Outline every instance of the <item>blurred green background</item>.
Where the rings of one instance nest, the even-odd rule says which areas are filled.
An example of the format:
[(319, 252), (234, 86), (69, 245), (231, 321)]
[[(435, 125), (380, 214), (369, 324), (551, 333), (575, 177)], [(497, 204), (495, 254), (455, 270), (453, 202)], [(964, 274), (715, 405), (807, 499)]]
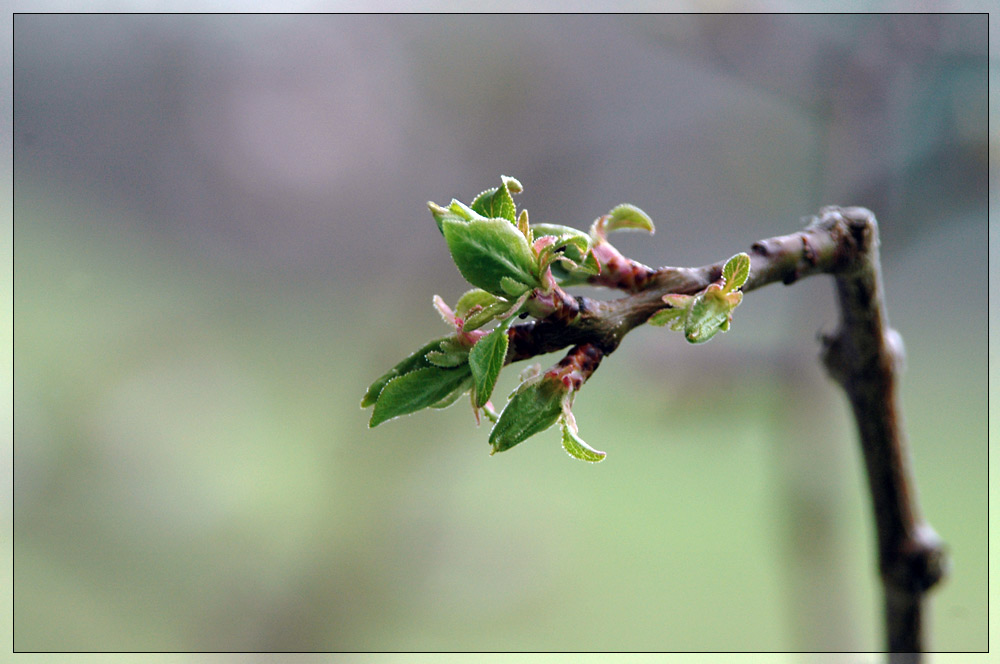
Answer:
[[(654, 237), (620, 236), (619, 249), (646, 264), (698, 265), (725, 258), (763, 237), (793, 232), (823, 204), (866, 205), (880, 218), (889, 317), (908, 345), (902, 399), (923, 511), (951, 548), (952, 574), (933, 596), (930, 642), (943, 652), (987, 650), (987, 314), (980, 293), (988, 284), (988, 162), (1000, 142), (988, 128), (990, 78), (986, 16), (225, 16), (17, 15), (14, 20), (14, 647), (20, 651), (362, 651), (469, 650), (869, 651), (882, 646), (872, 527), (858, 446), (844, 399), (818, 366), (816, 334), (837, 324), (831, 283), (824, 277), (756, 292), (741, 305), (731, 332), (697, 347), (662, 329), (637, 329), (602, 367), (575, 401), (582, 437), (609, 455), (596, 467), (569, 459), (552, 431), (494, 458), (466, 407), (422, 413), (369, 430), (359, 400), (369, 382), (424, 341), (446, 331), (430, 304), (434, 292), (451, 302), (465, 289), (424, 202), (469, 199), (505, 174), (520, 178), (532, 220), (586, 226), (621, 201), (642, 206), (658, 225)], [(516, 385), (516, 368), (501, 376), (499, 393)]]

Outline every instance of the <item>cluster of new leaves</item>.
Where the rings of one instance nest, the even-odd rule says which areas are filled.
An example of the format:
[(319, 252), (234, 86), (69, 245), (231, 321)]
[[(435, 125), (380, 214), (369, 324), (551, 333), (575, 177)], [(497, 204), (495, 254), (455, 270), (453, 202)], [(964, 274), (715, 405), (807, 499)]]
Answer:
[[(592, 449), (580, 439), (571, 407), (575, 393), (586, 379), (572, 354), (544, 373), (537, 367), (526, 373), (499, 415), (489, 401), (501, 371), (507, 362), (510, 324), (520, 316), (542, 318), (555, 312), (561, 287), (594, 281), (604, 268), (594, 247), (608, 247), (606, 233), (624, 229), (654, 230), (648, 215), (632, 205), (620, 205), (596, 221), (588, 234), (571, 227), (551, 224), (529, 224), (527, 210), (517, 211), (512, 197), (523, 189), (517, 180), (503, 175), (501, 186), (483, 191), (468, 205), (454, 199), (447, 207), (429, 203), (430, 210), (461, 274), (474, 288), (462, 295), (452, 309), (437, 295), (433, 303), (453, 333), (430, 342), (371, 384), (362, 401), (362, 407), (374, 406), (369, 426), (429, 407), (444, 408), (468, 392), (477, 422), (483, 414), (494, 423), (489, 439), (493, 452), (504, 451), (559, 422), (564, 450), (574, 457), (594, 463), (603, 459), (606, 453)], [(739, 255), (727, 263), (723, 281), (694, 296), (672, 296), (650, 322), (682, 329), (691, 342), (705, 341), (720, 329), (727, 329), (732, 312), (742, 294), (737, 290), (746, 280), (750, 261), (738, 261)]]
[(749, 278), (750, 266), (749, 256), (745, 253), (740, 253), (729, 259), (723, 269), (721, 282), (712, 283), (703, 291), (694, 295), (670, 294), (663, 296), (663, 300), (669, 306), (650, 317), (648, 323), (655, 326), (669, 325), (670, 329), (683, 331), (687, 340), (692, 343), (701, 343), (707, 341), (720, 331), (728, 331), (732, 320), (732, 312), (742, 301), (743, 293), (739, 290)]

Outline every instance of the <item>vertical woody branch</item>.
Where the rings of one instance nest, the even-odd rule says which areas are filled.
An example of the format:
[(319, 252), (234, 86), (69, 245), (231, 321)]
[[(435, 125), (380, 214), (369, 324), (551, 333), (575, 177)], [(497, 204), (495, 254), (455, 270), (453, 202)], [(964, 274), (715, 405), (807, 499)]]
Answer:
[(877, 223), (870, 211), (860, 208), (825, 208), (817, 225), (840, 229), (841, 267), (833, 272), (842, 316), (839, 330), (824, 338), (823, 360), (830, 374), (845, 389), (857, 422), (874, 510), (880, 571), (883, 586), (887, 649), (893, 662), (915, 662), (927, 645), (923, 639), (923, 600), (926, 592), (942, 578), (944, 569), (943, 546), (935, 533), (920, 517), (898, 402), (897, 376), (903, 361), (902, 338), (888, 326), (884, 305), (878, 249)]

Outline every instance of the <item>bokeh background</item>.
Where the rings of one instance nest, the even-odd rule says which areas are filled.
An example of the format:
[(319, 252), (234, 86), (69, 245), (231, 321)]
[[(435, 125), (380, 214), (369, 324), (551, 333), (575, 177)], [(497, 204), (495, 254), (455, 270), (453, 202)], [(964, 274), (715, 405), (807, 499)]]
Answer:
[[(732, 331), (698, 347), (663, 329), (637, 329), (591, 380), (575, 402), (582, 436), (609, 455), (596, 467), (567, 458), (552, 431), (496, 457), (462, 404), (369, 428), (358, 401), (369, 382), (424, 341), (446, 331), (430, 304), (434, 292), (452, 302), (466, 289), (424, 204), (471, 198), (506, 174), (520, 178), (532, 219), (582, 227), (621, 201), (640, 205), (658, 224), (655, 236), (619, 235), (621, 251), (648, 264), (698, 265), (726, 258), (757, 239), (792, 232), (823, 204), (864, 205), (879, 216), (889, 315), (909, 351), (902, 395), (923, 511), (951, 548), (952, 575), (933, 596), (931, 638), (936, 650), (987, 650), (987, 317), (985, 292), (999, 275), (987, 265), (988, 162), (1000, 143), (988, 128), (990, 79), (986, 15), (757, 16), (379, 16), (19, 15), (14, 17), (14, 648), (23, 651), (311, 651), (512, 650), (869, 651), (882, 646), (872, 528), (859, 451), (844, 398), (819, 368), (816, 334), (837, 324), (831, 282), (823, 277), (755, 292), (739, 307)], [(516, 386), (516, 368), (501, 376), (500, 393)]]

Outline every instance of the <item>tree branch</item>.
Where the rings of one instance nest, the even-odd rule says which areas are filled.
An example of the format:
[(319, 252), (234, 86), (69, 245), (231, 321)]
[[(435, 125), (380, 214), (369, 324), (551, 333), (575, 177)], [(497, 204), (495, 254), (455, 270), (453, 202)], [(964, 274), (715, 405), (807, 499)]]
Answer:
[[(876, 220), (867, 209), (827, 207), (802, 231), (757, 242), (751, 246), (751, 272), (743, 293), (777, 282), (788, 284), (814, 274), (831, 274), (835, 280), (842, 315), (839, 331), (824, 338), (823, 360), (831, 376), (843, 387), (852, 406), (859, 432), (873, 505), (884, 600), (887, 651), (894, 653), (919, 653), (926, 645), (922, 637), (923, 601), (926, 592), (942, 578), (945, 561), (942, 544), (932, 529), (920, 518), (897, 401), (896, 380), (902, 358), (901, 336), (888, 327), (883, 303)], [(572, 346), (590, 348), (598, 359), (614, 351), (626, 334), (665, 307), (664, 294), (696, 294), (720, 279), (724, 261), (696, 268), (665, 267), (654, 270), (622, 256), (608, 244), (599, 244), (594, 251), (603, 268), (590, 282), (627, 292), (627, 296), (609, 301), (570, 297), (560, 290), (545, 303), (551, 313), (535, 321), (510, 327), (507, 363)], [(892, 661), (918, 661), (919, 655), (893, 655)]]
[[(942, 578), (944, 571), (943, 547), (938, 537), (919, 515), (901, 418), (897, 405), (896, 380), (903, 358), (902, 340), (896, 331), (888, 327), (883, 301), (876, 221), (872, 213), (859, 207), (844, 210), (828, 209), (824, 211), (832, 223), (845, 226), (850, 235), (843, 241), (856, 258), (834, 274), (842, 318), (839, 331), (824, 338), (824, 362), (831, 376), (841, 384), (851, 403), (859, 430), (873, 504), (878, 537), (879, 567), (883, 582), (888, 651), (896, 653), (916, 653), (925, 649), (922, 637), (922, 603), (925, 592)], [(914, 661), (916, 657), (898, 657), (896, 661)]]

